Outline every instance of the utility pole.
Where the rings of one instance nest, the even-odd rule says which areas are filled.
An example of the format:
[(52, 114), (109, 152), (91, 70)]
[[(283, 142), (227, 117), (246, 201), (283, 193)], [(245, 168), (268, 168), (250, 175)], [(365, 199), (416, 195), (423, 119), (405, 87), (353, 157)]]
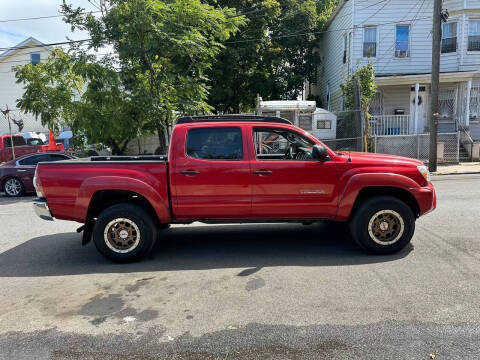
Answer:
[(8, 109), (8, 105), (6, 105), (6, 110), (1, 110), (1, 111), (7, 120), (9, 128), (10, 142), (11, 147), (12, 151), (12, 160), (15, 160), (16, 157), (15, 156), (14, 146), (12, 132), (10, 118), (9, 112), (12, 110)]
[(437, 169), (437, 136), (439, 112), (439, 89), (440, 67), (441, 43), (441, 34), (442, 0), (434, 0), (432, 39), (432, 63), (431, 86), (431, 108), (429, 129), (430, 131), (429, 156), (429, 171), (434, 173)]

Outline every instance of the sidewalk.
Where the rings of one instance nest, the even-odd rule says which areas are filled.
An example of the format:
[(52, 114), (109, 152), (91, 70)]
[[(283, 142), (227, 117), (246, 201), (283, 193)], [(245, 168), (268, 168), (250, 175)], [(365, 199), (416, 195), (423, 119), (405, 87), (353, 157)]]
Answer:
[(462, 174), (480, 174), (480, 162), (466, 162), (464, 163), (443, 165), (439, 164), (435, 173), (432, 173), (432, 175), (439, 175)]

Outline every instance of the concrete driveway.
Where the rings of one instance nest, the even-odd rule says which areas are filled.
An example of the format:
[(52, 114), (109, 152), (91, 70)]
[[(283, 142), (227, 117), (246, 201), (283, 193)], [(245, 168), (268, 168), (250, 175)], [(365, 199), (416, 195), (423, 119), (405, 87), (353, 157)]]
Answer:
[(434, 181), (438, 194), (438, 209), (417, 221), (417, 230), (411, 245), (395, 256), (374, 256), (365, 254), (354, 245), (343, 227), (335, 224), (306, 226), (293, 224), (207, 226), (199, 224), (172, 227), (163, 234), (163, 240), (148, 258), (139, 263), (124, 265), (110, 263), (98, 254), (93, 244), (81, 247), (75, 224), (61, 221), (47, 222), (36, 218), (31, 207), (31, 196), (15, 200), (0, 197), (0, 359), (199, 359), (268, 359), (311, 358), (427, 359), (480, 358), (480, 175), (436, 177)]

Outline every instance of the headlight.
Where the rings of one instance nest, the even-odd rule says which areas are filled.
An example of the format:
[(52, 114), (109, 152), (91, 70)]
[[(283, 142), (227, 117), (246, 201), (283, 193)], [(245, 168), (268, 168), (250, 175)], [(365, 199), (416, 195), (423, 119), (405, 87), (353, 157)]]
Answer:
[(419, 166), (417, 166), (417, 168), (420, 173), (425, 179), (425, 180), (429, 182), (430, 180), (430, 173), (427, 167), (423, 165)]

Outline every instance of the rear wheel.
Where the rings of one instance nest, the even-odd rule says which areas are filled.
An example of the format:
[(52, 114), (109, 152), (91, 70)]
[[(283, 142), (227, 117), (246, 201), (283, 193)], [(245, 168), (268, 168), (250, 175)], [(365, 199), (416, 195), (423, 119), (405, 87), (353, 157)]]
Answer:
[(113, 261), (123, 263), (137, 261), (147, 254), (154, 246), (157, 235), (157, 230), (152, 218), (140, 207), (136, 205), (127, 203), (120, 203), (112, 206), (104, 210), (99, 216), (95, 224), (93, 235), (93, 239), (96, 247), (101, 254)]
[(6, 196), (13, 197), (18, 197), (24, 194), (24, 186), (21, 180), (15, 177), (10, 177), (3, 182), (3, 191), (5, 192)]
[(373, 253), (384, 254), (394, 253), (404, 248), (410, 241), (413, 236), (415, 228), (415, 217), (409, 206), (402, 201), (396, 198), (387, 196), (377, 196), (363, 202), (355, 212), (350, 223), (350, 227), (353, 237), (360, 246), (366, 250)]

